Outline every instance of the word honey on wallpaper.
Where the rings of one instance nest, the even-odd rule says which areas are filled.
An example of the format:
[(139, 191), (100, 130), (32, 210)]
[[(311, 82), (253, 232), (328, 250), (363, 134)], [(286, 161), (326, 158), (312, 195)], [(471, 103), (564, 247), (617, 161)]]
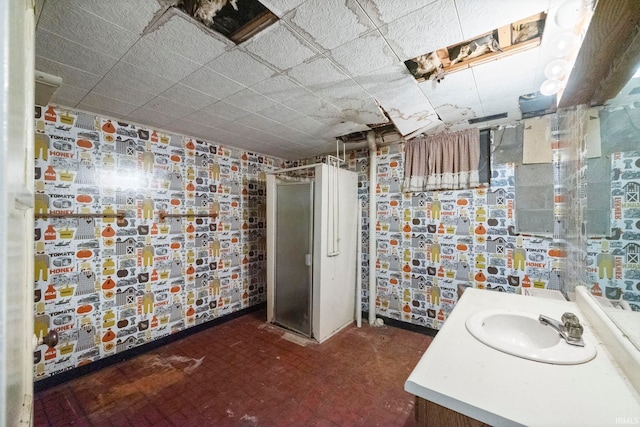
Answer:
[(265, 297), (265, 215), (264, 172), (273, 169), (279, 160), (91, 115), (51, 106), (36, 108), (35, 161), (35, 333), (39, 336), (56, 329), (60, 343), (53, 349), (41, 344), (35, 351), (35, 371), (37, 380), (118, 353), (150, 341), (264, 301)]

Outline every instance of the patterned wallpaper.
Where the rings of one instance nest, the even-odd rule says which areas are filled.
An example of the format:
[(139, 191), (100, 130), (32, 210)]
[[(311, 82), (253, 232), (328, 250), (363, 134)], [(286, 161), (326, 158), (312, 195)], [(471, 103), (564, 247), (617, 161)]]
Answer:
[[(35, 332), (45, 334), (52, 328), (59, 332), (60, 343), (52, 350), (41, 344), (35, 352), (35, 377), (39, 379), (109, 356), (264, 301), (266, 281), (264, 172), (281, 166), (281, 160), (133, 125), (85, 113), (49, 106), (36, 108), (35, 167)], [(183, 215), (160, 220), (159, 211)], [(86, 213), (105, 215), (97, 217), (82, 217)], [(37, 216), (51, 213), (60, 217)], [(205, 215), (218, 214), (215, 219)]]
[(572, 291), (573, 284), (585, 284), (595, 296), (603, 296), (613, 301), (625, 300), (633, 311), (640, 311), (640, 151), (613, 152), (609, 155), (610, 151), (636, 147), (640, 131), (633, 123), (631, 115), (625, 108), (600, 111), (600, 123), (602, 156), (610, 158), (611, 170), (610, 224), (612, 232), (610, 238), (589, 238), (586, 210), (590, 202), (587, 196), (587, 189), (589, 173), (585, 135), (585, 125), (589, 119), (587, 107), (579, 106), (559, 111), (559, 127), (564, 136), (562, 151), (565, 163), (568, 167), (567, 182), (566, 186), (570, 211), (568, 217), (575, 221), (569, 221), (567, 237), (569, 252), (567, 267), (567, 275)]
[[(36, 213), (61, 214), (61, 218), (36, 219), (35, 298), (35, 333), (58, 330), (62, 342), (52, 351), (40, 345), (35, 353), (37, 380), (91, 362), (266, 300), (264, 172), (282, 166), (293, 166), (321, 159), (287, 162), (181, 136), (167, 134), (89, 114), (50, 106), (36, 109)], [(377, 224), (368, 224), (368, 150), (348, 152), (347, 168), (358, 172), (359, 194), (363, 202), (363, 309), (368, 310), (368, 229), (375, 226), (378, 243), (378, 257), (370, 262), (376, 270), (378, 295), (374, 304), (379, 315), (439, 330), (467, 287), (520, 294), (525, 287), (561, 289), (564, 281), (562, 268), (565, 252), (558, 240), (515, 234), (515, 163), (493, 165), (490, 187), (477, 189), (403, 194), (400, 187), (404, 161), (402, 144), (378, 149)], [(186, 215), (160, 221), (159, 210)], [(106, 214), (103, 218), (77, 217), (79, 213)], [(189, 215), (219, 213), (217, 220)]]
[[(490, 187), (471, 190), (438, 191), (410, 194), (401, 192), (404, 160), (403, 145), (392, 145), (379, 148), (377, 155), (378, 168), (377, 203), (378, 222), (374, 225), (378, 242), (378, 257), (372, 263), (376, 270), (377, 286), (376, 311), (379, 315), (439, 330), (451, 312), (465, 288), (472, 287), (502, 292), (521, 293), (524, 287), (561, 289), (563, 282), (562, 262), (566, 253), (552, 239), (515, 234), (515, 164), (493, 165)], [(363, 310), (369, 310), (368, 283), (369, 278), (368, 239), (369, 158), (367, 149), (349, 153), (348, 168), (359, 173), (359, 194), (363, 204)], [(318, 157), (308, 162), (320, 161)]]
[(611, 238), (599, 239), (588, 239), (585, 260), (586, 282), (594, 295), (607, 297), (612, 300), (625, 300), (634, 311), (640, 311), (640, 152), (614, 153), (611, 157), (611, 169), (612, 173), (611, 182), (611, 227), (613, 232)]

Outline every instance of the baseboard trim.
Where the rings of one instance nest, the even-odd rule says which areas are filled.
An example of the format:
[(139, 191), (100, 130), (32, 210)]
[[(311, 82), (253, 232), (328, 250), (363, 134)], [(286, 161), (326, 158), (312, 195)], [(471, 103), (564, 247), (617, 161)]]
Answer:
[(207, 322), (186, 329), (114, 355), (80, 367), (74, 368), (46, 378), (34, 382), (34, 394), (62, 384), (69, 381), (118, 363), (176, 341), (210, 328), (224, 323), (249, 313), (257, 311), (266, 307), (266, 302), (257, 304)]
[[(400, 321), (396, 319), (391, 318), (377, 314), (376, 317), (382, 319), (386, 325), (415, 332), (434, 337), (438, 334), (438, 330), (424, 326), (417, 325), (412, 323)], [(362, 311), (362, 319), (368, 319), (368, 311)]]

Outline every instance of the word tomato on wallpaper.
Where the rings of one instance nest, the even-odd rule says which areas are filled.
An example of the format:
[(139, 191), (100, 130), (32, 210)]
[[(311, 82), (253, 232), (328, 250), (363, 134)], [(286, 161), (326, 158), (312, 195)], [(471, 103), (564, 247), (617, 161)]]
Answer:
[(147, 342), (261, 302), (265, 300), (265, 212), (264, 173), (279, 165), (280, 160), (92, 115), (50, 106), (36, 108), (35, 151), (35, 334), (44, 336), (52, 329), (59, 333), (59, 344), (52, 348), (42, 345), (35, 350), (35, 374), (40, 379), (124, 351)]

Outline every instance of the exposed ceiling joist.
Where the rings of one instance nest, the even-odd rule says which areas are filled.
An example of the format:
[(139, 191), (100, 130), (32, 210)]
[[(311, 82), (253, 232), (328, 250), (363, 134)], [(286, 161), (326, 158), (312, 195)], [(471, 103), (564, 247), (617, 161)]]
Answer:
[(599, 105), (608, 99), (614, 97), (626, 83), (633, 74), (634, 69), (640, 61), (640, 44), (638, 35), (640, 26), (640, 6), (636, 0), (599, 0), (584, 39), (566, 87), (559, 102), (559, 107), (566, 107), (584, 104)]

